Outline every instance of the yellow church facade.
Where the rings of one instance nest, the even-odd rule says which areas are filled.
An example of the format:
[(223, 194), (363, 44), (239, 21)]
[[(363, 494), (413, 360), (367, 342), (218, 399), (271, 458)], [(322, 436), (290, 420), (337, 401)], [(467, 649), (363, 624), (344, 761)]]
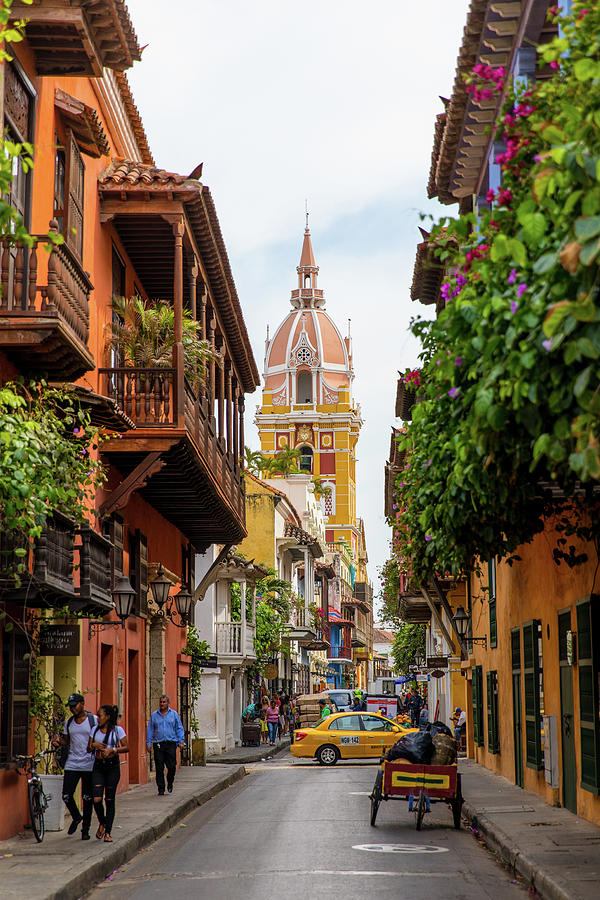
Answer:
[(297, 268), (298, 286), (291, 294), (291, 310), (271, 338), (267, 337), (262, 404), (256, 417), (262, 452), (271, 456), (286, 447), (300, 450), (299, 469), (318, 478), (326, 491), (323, 497), (323, 510), (326, 517), (326, 536), (328, 544), (346, 542), (357, 564), (361, 547), (361, 529), (356, 506), (356, 448), (362, 423), (360, 408), (353, 396), (352, 340), (349, 333), (344, 337), (325, 309), (324, 292), (317, 287), (318, 268), (315, 262), (308, 227), (305, 231), (300, 264)]

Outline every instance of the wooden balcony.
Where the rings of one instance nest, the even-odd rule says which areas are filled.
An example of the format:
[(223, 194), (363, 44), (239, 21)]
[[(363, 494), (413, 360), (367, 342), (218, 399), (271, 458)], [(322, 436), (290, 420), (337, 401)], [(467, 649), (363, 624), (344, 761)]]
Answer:
[(254, 646), (255, 628), (252, 624), (237, 622), (220, 622), (215, 624), (216, 640), (216, 651), (219, 664), (233, 664), (256, 659), (256, 652)]
[(395, 415), (406, 421), (412, 420), (412, 409), (416, 401), (416, 391), (408, 387), (405, 383), (402, 377), (399, 377), (397, 385), (397, 391), (395, 409)]
[(296, 641), (302, 646), (308, 646), (316, 640), (318, 630), (313, 623), (310, 611), (306, 608), (302, 608), (298, 610), (293, 610), (291, 620), (288, 627), (289, 628), (288, 635), (289, 640)]
[(141, 52), (125, 4), (117, 0), (71, 0), (67, 3), (62, 0), (38, 0), (32, 6), (16, 0), (11, 8), (10, 19), (27, 19), (26, 37), (27, 43), (32, 52), (38, 75), (95, 76), (100, 78), (104, 67), (122, 71), (132, 66), (133, 62), (141, 58)]
[[(73, 611), (105, 614), (113, 609), (110, 585), (110, 543), (88, 526), (78, 529), (72, 520), (58, 512), (53, 512), (39, 537), (30, 548), (22, 538), (0, 533), (1, 566), (0, 582), (4, 599), (10, 602), (23, 603), (32, 608), (61, 608), (66, 605)], [(20, 584), (16, 587), (14, 574), (19, 563), (25, 563), (25, 572), (19, 575)], [(26, 548), (25, 557), (16, 553), (18, 548)], [(75, 572), (79, 572), (79, 586), (76, 586)]]
[(334, 645), (332, 644), (327, 653), (328, 662), (352, 662), (352, 647), (344, 645)]
[[(0, 298), (0, 347), (15, 363), (19, 369), (37, 373), (42, 372), (50, 379), (74, 380), (94, 368), (94, 359), (88, 347), (89, 327), (89, 298), (93, 286), (76, 257), (66, 244), (54, 247), (46, 261), (47, 253), (40, 246), (45, 236), (39, 236), (39, 243), (31, 249), (22, 245), (12, 246), (6, 241), (1, 244), (0, 281), (2, 292)], [(46, 278), (38, 271), (38, 267), (48, 272)]]
[(116, 497), (111, 496), (103, 508), (103, 514), (120, 507), (116, 504), (136, 490), (169, 521), (180, 528), (200, 553), (212, 543), (235, 543), (245, 536), (244, 494), (239, 449), (217, 435), (214, 418), (210, 414), (207, 397), (198, 393), (176, 368), (119, 368), (100, 369), (101, 392), (112, 400), (135, 425), (135, 429), (103, 444), (102, 449), (125, 478)]

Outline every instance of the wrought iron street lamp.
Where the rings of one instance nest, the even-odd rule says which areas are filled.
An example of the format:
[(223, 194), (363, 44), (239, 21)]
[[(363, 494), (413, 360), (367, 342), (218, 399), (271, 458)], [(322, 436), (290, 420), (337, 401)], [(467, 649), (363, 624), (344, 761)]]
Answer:
[(425, 666), (426, 660), (424, 656), (421, 651), (417, 651), (415, 655), (414, 662), (416, 668), (419, 669), (423, 668)]
[[(183, 586), (171, 601), (169, 593), (173, 583), (166, 577), (162, 564), (159, 564), (156, 577), (150, 583), (150, 587), (154, 601), (159, 609), (171, 623), (177, 627), (183, 628), (188, 626), (193, 599), (191, 593)], [(174, 620), (178, 614), (181, 622)]]
[(487, 650), (487, 637), (473, 637), (468, 635), (468, 632), (471, 621), (471, 616), (467, 614), (462, 606), (458, 606), (456, 612), (452, 618), (452, 621), (456, 631), (462, 641), (466, 641), (470, 643), (482, 643)]
[(118, 622), (107, 622), (102, 619), (94, 620), (92, 619), (88, 620), (88, 640), (90, 640), (93, 634), (108, 627), (118, 627), (125, 628), (125, 621), (131, 614), (134, 600), (136, 596), (136, 592), (131, 585), (129, 579), (123, 574), (118, 578), (112, 591), (112, 595), (115, 611), (120, 621)]
[(156, 577), (150, 582), (150, 586), (153, 598), (155, 603), (161, 612), (168, 599), (170, 590), (172, 584), (170, 580), (165, 576), (162, 564), (159, 564)]

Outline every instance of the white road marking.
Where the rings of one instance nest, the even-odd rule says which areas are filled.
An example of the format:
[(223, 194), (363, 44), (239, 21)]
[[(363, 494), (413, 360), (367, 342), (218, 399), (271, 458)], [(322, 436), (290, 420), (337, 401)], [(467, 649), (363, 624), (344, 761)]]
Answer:
[(359, 845), (354, 845), (352, 849), (361, 850), (371, 852), (394, 853), (438, 853), (449, 852), (449, 848), (440, 847), (431, 845), (392, 844), (363, 844)]
[(353, 791), (348, 793), (351, 795), (366, 796), (370, 796), (371, 792), (367, 791)]

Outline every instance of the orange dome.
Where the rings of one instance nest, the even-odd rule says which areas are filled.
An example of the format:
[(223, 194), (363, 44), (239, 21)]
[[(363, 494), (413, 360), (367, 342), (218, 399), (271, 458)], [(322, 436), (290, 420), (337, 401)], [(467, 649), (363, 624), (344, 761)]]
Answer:
[(271, 340), (267, 339), (265, 358), (265, 388), (273, 390), (273, 404), (278, 405), (313, 402), (324, 404), (336, 403), (339, 387), (350, 387), (353, 379), (351, 341), (350, 336), (344, 338), (324, 308), (325, 302), (323, 291), (317, 289), (318, 268), (315, 263), (308, 227), (305, 231), (300, 264), (297, 269), (299, 279), (298, 288), (292, 291), (291, 303), (294, 308), (282, 322)]

